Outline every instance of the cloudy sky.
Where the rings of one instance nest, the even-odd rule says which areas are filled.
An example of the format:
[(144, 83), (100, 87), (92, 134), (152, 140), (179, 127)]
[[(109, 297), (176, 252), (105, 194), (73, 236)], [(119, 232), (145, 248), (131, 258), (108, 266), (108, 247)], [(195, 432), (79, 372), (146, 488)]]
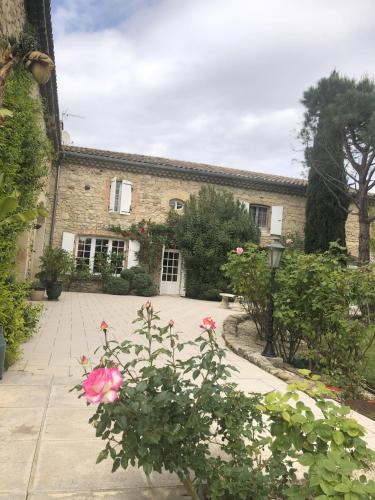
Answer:
[(375, 75), (375, 4), (372, 0), (167, 0), (52, 0), (54, 31), (60, 110), (83, 118), (65, 116), (64, 123), (75, 145), (203, 162), (283, 175), (302, 176), (301, 147), (296, 135), (301, 123), (303, 110), (299, 102), (304, 90), (335, 68), (348, 76)]

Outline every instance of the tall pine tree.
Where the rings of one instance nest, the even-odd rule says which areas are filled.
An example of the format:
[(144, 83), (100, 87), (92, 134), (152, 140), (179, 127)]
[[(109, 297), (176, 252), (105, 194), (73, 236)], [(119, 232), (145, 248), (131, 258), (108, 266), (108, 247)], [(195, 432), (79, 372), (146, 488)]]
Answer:
[(322, 252), (328, 250), (330, 242), (337, 241), (344, 246), (346, 241), (345, 225), (348, 213), (349, 199), (347, 195), (347, 183), (344, 165), (343, 138), (341, 131), (332, 119), (329, 110), (330, 105), (342, 89), (343, 83), (337, 72), (333, 72), (330, 76), (319, 81), (317, 86), (311, 88), (304, 93), (303, 103), (307, 109), (305, 115), (305, 123), (301, 135), (313, 145), (306, 147), (305, 156), (309, 171), (307, 193), (305, 230), (305, 249), (306, 253)]

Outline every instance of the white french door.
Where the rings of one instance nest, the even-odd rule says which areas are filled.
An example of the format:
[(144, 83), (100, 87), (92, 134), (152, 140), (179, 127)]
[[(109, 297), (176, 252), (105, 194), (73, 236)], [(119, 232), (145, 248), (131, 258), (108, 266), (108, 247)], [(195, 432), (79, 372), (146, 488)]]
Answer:
[(181, 268), (181, 255), (179, 250), (173, 249), (163, 249), (162, 261), (161, 270), (161, 275), (160, 294), (171, 295), (180, 295)]

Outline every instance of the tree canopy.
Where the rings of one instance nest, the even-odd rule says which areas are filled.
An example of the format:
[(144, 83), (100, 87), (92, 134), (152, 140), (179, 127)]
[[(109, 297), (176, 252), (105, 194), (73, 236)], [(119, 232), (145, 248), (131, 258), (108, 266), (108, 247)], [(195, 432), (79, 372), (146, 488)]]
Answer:
[[(348, 201), (354, 204), (359, 220), (359, 242), (358, 255), (361, 262), (369, 261), (370, 253), (370, 224), (375, 218), (369, 214), (369, 196), (371, 189), (375, 187), (375, 81), (365, 77), (358, 81), (341, 76), (337, 72), (333, 72), (330, 77), (321, 79), (316, 86), (309, 89), (304, 93), (303, 102), (307, 109), (301, 134), (305, 141), (307, 148), (315, 149), (308, 158), (308, 163), (313, 175), (319, 176), (321, 185), (336, 199), (336, 206), (349, 212)], [(336, 137), (335, 147), (332, 141)]]
[(197, 196), (191, 195), (186, 203), (183, 215), (171, 214), (175, 228), (175, 235), (177, 247), (181, 250), (185, 259), (186, 275), (186, 295), (193, 298), (212, 299), (218, 298), (218, 293), (228, 290), (228, 282), (220, 268), (227, 260), (228, 252), (249, 242), (259, 242), (259, 230), (255, 227), (252, 217), (241, 202), (235, 199), (231, 193), (217, 191), (211, 187), (203, 187)]

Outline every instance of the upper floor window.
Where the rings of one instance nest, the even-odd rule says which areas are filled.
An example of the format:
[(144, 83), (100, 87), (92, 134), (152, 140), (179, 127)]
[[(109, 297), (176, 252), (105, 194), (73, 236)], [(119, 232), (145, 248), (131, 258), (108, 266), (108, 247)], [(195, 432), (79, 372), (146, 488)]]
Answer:
[(264, 231), (268, 231), (269, 229), (269, 207), (260, 205), (250, 205), (250, 212), (257, 227)]
[(110, 195), (109, 212), (116, 212), (122, 214), (130, 214), (131, 210), (132, 196), (132, 183), (126, 180), (120, 180), (115, 177), (111, 181)]
[(169, 201), (169, 204), (170, 208), (177, 210), (183, 209), (184, 205), (184, 202), (181, 200), (177, 199), (173, 199)]

